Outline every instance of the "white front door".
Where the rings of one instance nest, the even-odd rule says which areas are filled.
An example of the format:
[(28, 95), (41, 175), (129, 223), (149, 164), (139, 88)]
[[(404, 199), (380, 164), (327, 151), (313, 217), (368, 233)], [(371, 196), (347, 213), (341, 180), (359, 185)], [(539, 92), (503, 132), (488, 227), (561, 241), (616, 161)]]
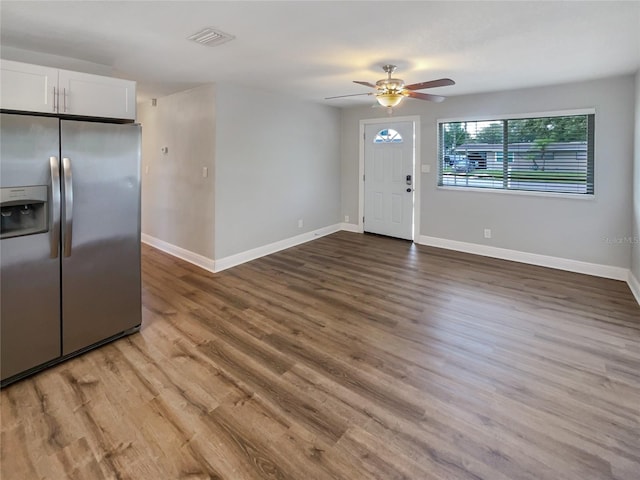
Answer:
[(410, 121), (404, 122), (390, 122), (382, 124), (369, 124), (365, 126), (364, 169), (364, 231), (384, 235), (411, 240), (413, 236), (414, 176), (414, 123)]

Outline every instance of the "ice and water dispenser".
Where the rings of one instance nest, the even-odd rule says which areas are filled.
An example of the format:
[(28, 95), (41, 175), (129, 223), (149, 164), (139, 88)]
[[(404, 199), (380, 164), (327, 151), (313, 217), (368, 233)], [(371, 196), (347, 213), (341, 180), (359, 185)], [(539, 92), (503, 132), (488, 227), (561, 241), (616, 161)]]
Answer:
[(38, 186), (8, 187), (0, 189), (0, 238), (2, 239), (45, 232), (48, 230), (48, 191), (47, 186)]

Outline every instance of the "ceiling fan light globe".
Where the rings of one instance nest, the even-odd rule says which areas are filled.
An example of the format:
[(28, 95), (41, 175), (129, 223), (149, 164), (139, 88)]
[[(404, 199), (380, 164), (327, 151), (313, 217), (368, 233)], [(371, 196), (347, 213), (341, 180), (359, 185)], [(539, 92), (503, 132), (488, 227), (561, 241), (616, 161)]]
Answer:
[(379, 104), (385, 107), (394, 107), (398, 105), (402, 100), (405, 96), (400, 93), (388, 92), (390, 93), (386, 93), (376, 94), (376, 98)]

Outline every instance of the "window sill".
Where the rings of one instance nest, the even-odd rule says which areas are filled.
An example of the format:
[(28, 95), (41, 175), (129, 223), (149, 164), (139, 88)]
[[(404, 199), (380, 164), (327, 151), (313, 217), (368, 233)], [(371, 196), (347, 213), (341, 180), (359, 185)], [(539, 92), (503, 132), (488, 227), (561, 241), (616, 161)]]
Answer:
[(580, 200), (595, 200), (595, 194), (566, 193), (538, 191), (516, 190), (489, 188), (470, 187), (458, 186), (437, 186), (438, 190), (469, 192), (475, 192), (499, 194), (539, 197)]

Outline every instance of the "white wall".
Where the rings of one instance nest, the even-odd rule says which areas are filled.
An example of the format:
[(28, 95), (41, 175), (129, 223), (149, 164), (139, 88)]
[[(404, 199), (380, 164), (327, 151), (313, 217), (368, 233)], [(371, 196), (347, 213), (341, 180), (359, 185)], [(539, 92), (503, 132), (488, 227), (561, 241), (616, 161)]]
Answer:
[[(452, 97), (439, 104), (408, 99), (396, 112), (396, 116), (421, 115), (422, 163), (431, 165), (431, 173), (422, 175), (421, 204), (421, 235), (496, 247), (628, 269), (631, 261), (631, 244), (619, 240), (631, 236), (632, 201), (633, 132), (634, 116), (634, 76), (622, 76), (595, 81), (494, 93)], [(596, 108), (595, 155), (595, 199), (557, 198), (487, 192), (455, 191), (437, 188), (437, 118), (477, 117), (589, 108)], [(342, 214), (356, 220), (358, 211), (358, 172), (359, 120), (386, 116), (385, 110), (373, 110), (368, 106), (343, 110), (342, 121), (343, 138), (341, 144), (342, 166)], [(483, 238), (483, 228), (492, 228), (493, 238), (488, 240)]]
[(634, 190), (633, 213), (632, 259), (631, 264), (631, 271), (635, 279), (636, 284), (640, 286), (640, 71), (636, 74), (635, 91), (635, 144), (634, 167)]
[[(215, 116), (215, 85), (206, 85), (194, 89), (159, 98), (154, 108), (149, 101), (138, 105), (138, 120), (142, 125), (142, 233), (159, 240), (211, 259), (214, 257), (214, 188)], [(209, 176), (203, 179), (202, 167), (208, 168)], [(168, 148), (168, 154), (160, 153), (163, 146)]]
[[(220, 259), (255, 248), (338, 223), (340, 216), (340, 113), (338, 109), (296, 99), (279, 94), (227, 84), (217, 84), (216, 107), (217, 122), (215, 207), (216, 211), (215, 258)], [(298, 219), (303, 219), (303, 228), (298, 228)]]

